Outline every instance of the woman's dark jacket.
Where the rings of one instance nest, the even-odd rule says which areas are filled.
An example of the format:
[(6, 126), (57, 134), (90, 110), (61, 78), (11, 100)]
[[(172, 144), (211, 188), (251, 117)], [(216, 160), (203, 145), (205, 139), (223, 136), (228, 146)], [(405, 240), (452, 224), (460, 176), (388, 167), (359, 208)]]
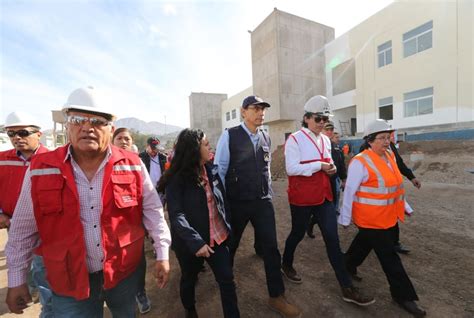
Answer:
[[(172, 240), (172, 247), (176, 253), (190, 253), (194, 255), (198, 250), (206, 244), (210, 245), (209, 220), (209, 214), (206, 193), (203, 185), (193, 183), (179, 175), (175, 175), (169, 181), (166, 187), (166, 192)], [(211, 188), (213, 192), (218, 212), (222, 218), (231, 235), (230, 218), (230, 210), (226, 201), (224, 188), (217, 171), (217, 166), (205, 165)]]

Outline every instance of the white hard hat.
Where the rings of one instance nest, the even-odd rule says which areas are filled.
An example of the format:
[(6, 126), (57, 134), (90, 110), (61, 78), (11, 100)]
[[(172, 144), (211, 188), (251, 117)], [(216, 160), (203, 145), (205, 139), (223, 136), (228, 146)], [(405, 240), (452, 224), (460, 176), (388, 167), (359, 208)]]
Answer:
[(66, 114), (70, 110), (75, 110), (96, 113), (100, 115), (106, 115), (106, 117), (111, 117), (112, 122), (117, 117), (107, 109), (102, 106), (100, 106), (97, 98), (96, 93), (92, 87), (85, 88), (80, 88), (75, 90), (70, 94), (66, 103), (61, 110)]
[(312, 97), (305, 103), (304, 107), (304, 111), (307, 112), (312, 113), (321, 114), (325, 116), (333, 116), (330, 112), (330, 107), (328, 101), (326, 97), (321, 95), (317, 95)]
[(24, 126), (33, 126), (38, 128), (39, 129), (41, 128), (37, 121), (29, 114), (24, 112), (18, 111), (9, 114), (6, 119), (4, 127), (7, 128), (11, 127)]
[(365, 129), (364, 134), (364, 138), (372, 134), (382, 132), (391, 132), (395, 130), (391, 128), (391, 127), (385, 120), (381, 119), (376, 119), (368, 124)]

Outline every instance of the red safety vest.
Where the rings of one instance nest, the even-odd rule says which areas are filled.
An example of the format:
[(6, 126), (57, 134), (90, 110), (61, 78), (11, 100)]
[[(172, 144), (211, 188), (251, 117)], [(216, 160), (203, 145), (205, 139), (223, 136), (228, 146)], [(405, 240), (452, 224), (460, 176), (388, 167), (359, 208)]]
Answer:
[(355, 195), (352, 208), (352, 217), (355, 224), (361, 228), (387, 229), (393, 227), (399, 218), (403, 222), (405, 209), (403, 181), (402, 176), (398, 169), (393, 153), (386, 152), (384, 155), (386, 160), (390, 163), (391, 169), (383, 159), (374, 152), (370, 150), (366, 150), (353, 158), (353, 160), (359, 160), (367, 170), (369, 175), (368, 180), (360, 185)]
[[(306, 176), (288, 176), (288, 191), (287, 189), (289, 203), (298, 206), (313, 206), (322, 204), (325, 200), (332, 201), (333, 197), (330, 180), (329, 176), (321, 170), (308, 177)], [(330, 154), (327, 153), (323, 135), (322, 137), (322, 150), (320, 150), (316, 143), (313, 140), (303, 129), (290, 135), (296, 142), (298, 144), (302, 160), (300, 163), (305, 164), (318, 161), (327, 162), (327, 163), (331, 162)]]
[[(36, 156), (31, 164), (32, 197), (35, 216), (41, 243), (36, 253), (43, 256), (48, 281), (53, 291), (59, 295), (73, 297), (78, 300), (87, 299), (90, 292), (88, 270), (86, 263), (86, 250), (83, 227), (81, 221), (78, 193), (70, 160), (65, 160), (69, 144), (51, 152)], [(101, 215), (102, 244), (104, 251), (103, 273), (104, 277), (104, 289), (112, 288), (134, 271), (140, 262), (144, 240), (144, 231), (142, 223), (142, 188), (141, 162), (138, 156), (131, 152), (112, 146), (112, 154), (105, 166), (102, 194), (103, 209)]]
[(11, 217), (12, 216), (20, 194), (24, 176), (32, 158), (37, 154), (39, 154), (50, 151), (47, 148), (40, 144), (36, 152), (26, 161), (18, 157), (16, 149), (7, 150), (7, 151), (0, 152), (0, 207), (3, 213)]

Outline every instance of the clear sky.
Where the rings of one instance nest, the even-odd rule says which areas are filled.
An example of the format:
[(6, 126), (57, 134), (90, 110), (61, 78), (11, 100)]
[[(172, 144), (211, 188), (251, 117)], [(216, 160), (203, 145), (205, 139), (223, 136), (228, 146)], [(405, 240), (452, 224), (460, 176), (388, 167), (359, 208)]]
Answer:
[(193, 92), (227, 93), (230, 97), (251, 85), (251, 55), (249, 30), (254, 30), (275, 8), (336, 28), (336, 38), (389, 4), (392, 0), (301, 0), (272, 1), (268, 0), (216, 1), (98, 0), (0, 0), (0, 73), (0, 124), (10, 112), (17, 110), (28, 111), (38, 118), (45, 129), (53, 127), (50, 110), (61, 108), (70, 92), (78, 87), (93, 86), (99, 91), (103, 101), (113, 108), (119, 117), (136, 117), (146, 121), (155, 120), (185, 127), (189, 125), (189, 111), (188, 96)]

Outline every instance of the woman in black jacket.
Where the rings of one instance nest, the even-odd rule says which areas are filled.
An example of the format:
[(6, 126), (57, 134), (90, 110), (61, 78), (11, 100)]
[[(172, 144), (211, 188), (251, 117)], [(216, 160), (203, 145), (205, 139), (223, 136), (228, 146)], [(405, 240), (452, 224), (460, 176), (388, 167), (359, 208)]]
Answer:
[(172, 246), (176, 254), (181, 269), (180, 292), (181, 300), (186, 312), (186, 317), (197, 317), (195, 305), (195, 285), (204, 261), (207, 261), (219, 286), (224, 317), (240, 317), (232, 269), (231, 258), (227, 244), (231, 232), (230, 221), (223, 184), (218, 175), (217, 169), (205, 164), (209, 159), (209, 143), (204, 133), (198, 129), (184, 129), (178, 137), (173, 158), (170, 167), (159, 181), (158, 192), (166, 192), (172, 239)]

